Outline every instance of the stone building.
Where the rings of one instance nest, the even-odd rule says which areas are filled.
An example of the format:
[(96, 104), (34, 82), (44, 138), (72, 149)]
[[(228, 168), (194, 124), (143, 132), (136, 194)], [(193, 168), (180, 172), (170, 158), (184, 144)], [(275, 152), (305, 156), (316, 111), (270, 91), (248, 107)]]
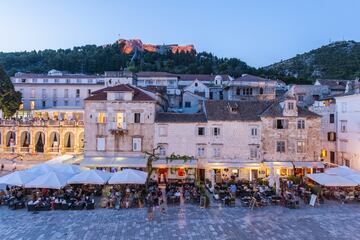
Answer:
[[(50, 115), (45, 111), (43, 112), (39, 111), (32, 118), (19, 120), (0, 120), (0, 153), (29, 154), (63, 154), (67, 153), (76, 154), (83, 153), (84, 147), (84, 123), (82, 118), (82, 114), (77, 111), (73, 113), (74, 117), (66, 116), (71, 111), (68, 109), (64, 111), (59, 109), (54, 115)], [(57, 116), (63, 116), (62, 120)]]
[[(137, 160), (139, 166), (145, 167), (145, 157), (144, 152), (153, 150), (155, 112), (163, 111), (162, 99), (155, 93), (130, 85), (117, 85), (117, 86), (105, 88), (95, 92), (85, 100), (85, 160), (83, 164), (89, 166), (104, 166), (109, 167), (132, 166)], [(130, 165), (120, 164), (130, 160)], [(102, 161), (97, 161), (100, 156)]]
[(305, 108), (297, 106), (297, 102), (296, 98), (287, 96), (284, 100), (278, 101), (273, 104), (261, 114), (262, 128), (262, 144), (263, 158), (264, 162), (278, 162), (277, 165), (283, 167), (282, 171), (290, 171), (295, 167), (287, 162), (293, 162), (295, 166), (300, 168), (302, 167), (315, 168), (322, 165), (315, 163), (320, 160), (321, 144), (320, 139), (321, 117)]
[(243, 74), (242, 76), (236, 79), (229, 82), (225, 89), (225, 95), (224, 99), (231, 100), (274, 100), (276, 96), (277, 81), (272, 80), (259, 77), (247, 74)]

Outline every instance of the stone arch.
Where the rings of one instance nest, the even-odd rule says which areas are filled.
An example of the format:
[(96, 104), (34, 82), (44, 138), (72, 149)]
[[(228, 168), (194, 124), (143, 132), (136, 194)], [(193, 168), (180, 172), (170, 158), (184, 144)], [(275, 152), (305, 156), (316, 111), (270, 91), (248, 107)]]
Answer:
[(45, 133), (41, 131), (37, 131), (39, 132), (36, 132), (35, 137), (35, 152), (39, 153), (43, 153), (45, 149), (45, 141), (46, 143), (45, 137)]
[(20, 143), (20, 147), (22, 148), (26, 148), (30, 146), (31, 140), (31, 136), (29, 131), (23, 131), (22, 133), (21, 131)]
[(64, 147), (69, 149), (73, 149), (75, 145), (75, 136), (73, 132), (66, 132), (64, 136), (64, 141), (63, 145)]
[(11, 147), (13, 144), (15, 147), (16, 143), (16, 132), (14, 131), (8, 131), (6, 135), (6, 143), (5, 143), (7, 147)]
[(60, 133), (56, 131), (54, 131), (50, 133), (49, 141), (50, 145), (49, 145), (52, 151), (58, 151), (59, 149), (60, 144), (61, 140)]

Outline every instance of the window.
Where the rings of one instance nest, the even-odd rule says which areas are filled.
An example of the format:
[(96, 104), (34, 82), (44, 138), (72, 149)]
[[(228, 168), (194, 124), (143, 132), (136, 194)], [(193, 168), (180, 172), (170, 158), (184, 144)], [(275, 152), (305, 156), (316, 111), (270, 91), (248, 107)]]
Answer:
[(160, 126), (159, 129), (159, 136), (167, 136), (167, 127), (165, 126)]
[(300, 129), (305, 129), (305, 120), (301, 119), (302, 120), (298, 120), (297, 123), (297, 128)]
[(76, 97), (79, 98), (80, 96), (80, 89), (76, 89)]
[(285, 141), (277, 141), (276, 148), (276, 152), (281, 153), (285, 153)]
[(142, 139), (140, 138), (133, 138), (133, 151), (139, 152), (139, 150), (140, 152), (142, 147), (141, 146)]
[(105, 151), (105, 139), (104, 137), (101, 137), (97, 138), (97, 151)]
[(197, 156), (202, 157), (206, 156), (205, 155), (205, 146), (198, 146), (197, 149)]
[(327, 155), (327, 153), (326, 149), (322, 149), (321, 152), (321, 158), (325, 158)]
[(166, 156), (166, 147), (164, 146), (160, 146), (159, 151), (160, 156)]
[(36, 90), (35, 89), (31, 89), (31, 93), (30, 97), (33, 98), (35, 98), (36, 92)]
[(44, 99), (42, 102), (42, 108), (46, 108), (46, 101)]
[(43, 79), (43, 83), (48, 83), (48, 79)]
[(305, 142), (303, 141), (297, 141), (297, 153), (304, 153), (305, 151)]
[(219, 99), (222, 100), (223, 100), (223, 91), (219, 91)]
[(198, 127), (198, 136), (205, 136), (205, 127)]
[(88, 79), (88, 83), (91, 84), (93, 83), (93, 79)]
[(213, 157), (220, 157), (221, 156), (221, 152), (220, 147), (214, 147), (213, 150)]
[(120, 129), (124, 127), (124, 114), (123, 112), (119, 112), (117, 113), (116, 114), (116, 124), (117, 128), (121, 128)]
[(220, 134), (220, 128), (218, 127), (214, 127), (213, 130), (213, 135), (215, 136), (219, 136)]
[(187, 101), (185, 103), (185, 108), (191, 108), (191, 102)]
[(56, 98), (57, 96), (57, 89), (53, 89), (53, 98)]
[(198, 88), (198, 83), (197, 82), (194, 84), (196, 88), (197, 86)]
[(71, 80), (70, 79), (66, 79), (66, 83), (69, 84), (71, 83)]
[(262, 95), (264, 92), (263, 88), (260, 88), (259, 90), (259, 94)]
[(258, 129), (256, 128), (251, 128), (251, 136), (257, 136), (258, 134)]
[(80, 101), (78, 100), (75, 101), (75, 106), (80, 106)]
[(341, 104), (341, 108), (343, 113), (345, 113), (347, 110), (347, 103), (345, 102)]
[(347, 132), (347, 121), (345, 120), (341, 120), (341, 124), (340, 129), (341, 127), (341, 132)]
[(330, 118), (329, 121), (330, 123), (334, 123), (335, 121), (335, 115), (334, 114), (330, 114), (329, 117)]
[(32, 79), (33, 84), (34, 83), (37, 83), (37, 79)]
[(288, 126), (288, 121), (284, 119), (277, 119), (276, 122), (276, 129), (286, 129)]
[(105, 123), (106, 121), (106, 114), (103, 112), (99, 112), (98, 115), (97, 122), (100, 123)]
[(336, 141), (336, 133), (334, 132), (328, 132), (328, 141)]
[(294, 103), (292, 102), (288, 102), (288, 110), (294, 110)]
[(250, 145), (250, 158), (252, 159), (256, 159), (258, 156), (258, 146), (256, 145)]
[(236, 95), (240, 95), (241, 91), (242, 90), (238, 87), (236, 90)]
[(23, 83), (26, 83), (26, 79), (21, 79), (22, 84)]
[(42, 98), (46, 98), (47, 97), (46, 90), (47, 89), (42, 89)]
[(64, 102), (64, 106), (68, 106), (69, 104), (68, 100), (65, 100)]
[(134, 113), (134, 123), (140, 123), (141, 121), (141, 113)]
[(69, 96), (69, 91), (70, 90), (66, 89), (64, 91), (64, 98), (68, 98)]
[(57, 101), (53, 101), (53, 107), (56, 107), (57, 105)]
[(55, 83), (59, 83), (59, 79), (55, 79)]
[(298, 100), (299, 102), (303, 102), (304, 100), (304, 95), (298, 95)]
[(78, 83), (81, 83), (81, 79), (76, 79), (77, 84)]

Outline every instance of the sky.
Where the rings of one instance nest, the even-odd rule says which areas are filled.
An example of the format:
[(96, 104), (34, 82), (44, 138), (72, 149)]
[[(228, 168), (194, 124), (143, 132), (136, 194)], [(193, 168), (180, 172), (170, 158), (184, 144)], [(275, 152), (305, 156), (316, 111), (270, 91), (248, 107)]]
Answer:
[(239, 0), (181, 0), (176, 1), (164, 0), (68, 0), (55, 1), (43, 0), (14, 0), (8, 1), (2, 0), (0, 4), (0, 51), (6, 52), (15, 51), (67, 48), (89, 44), (101, 45), (114, 42), (119, 38), (140, 38), (144, 43), (163, 44), (177, 43), (182, 44), (193, 44), (197, 50), (210, 52), (220, 57), (236, 57), (255, 67), (265, 66), (327, 44), (332, 41), (349, 40), (360, 41), (359, 19), (360, 1), (356, 0)]

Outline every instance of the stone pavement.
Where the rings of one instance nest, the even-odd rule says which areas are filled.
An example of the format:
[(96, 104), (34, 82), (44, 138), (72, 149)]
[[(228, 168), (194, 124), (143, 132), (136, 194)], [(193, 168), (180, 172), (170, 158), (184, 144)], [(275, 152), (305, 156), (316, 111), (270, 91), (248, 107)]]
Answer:
[(146, 209), (111, 210), (107, 209), (98, 209), (91, 211), (60, 211), (42, 212), (35, 214), (22, 210), (11, 211), (4, 207), (0, 207), (0, 239), (37, 239), (41, 240), (60, 239), (84, 239), (88, 240), (115, 239), (184, 239), (195, 240), (218, 239), (272, 239), (276, 240), (287, 239), (360, 239), (360, 204), (350, 205), (326, 204), (316, 208), (305, 206), (297, 210), (273, 206), (254, 210), (238, 207), (229, 208), (213, 207), (205, 209), (190, 205), (168, 208), (165, 216), (157, 212), (154, 221), (150, 222), (146, 221)]

